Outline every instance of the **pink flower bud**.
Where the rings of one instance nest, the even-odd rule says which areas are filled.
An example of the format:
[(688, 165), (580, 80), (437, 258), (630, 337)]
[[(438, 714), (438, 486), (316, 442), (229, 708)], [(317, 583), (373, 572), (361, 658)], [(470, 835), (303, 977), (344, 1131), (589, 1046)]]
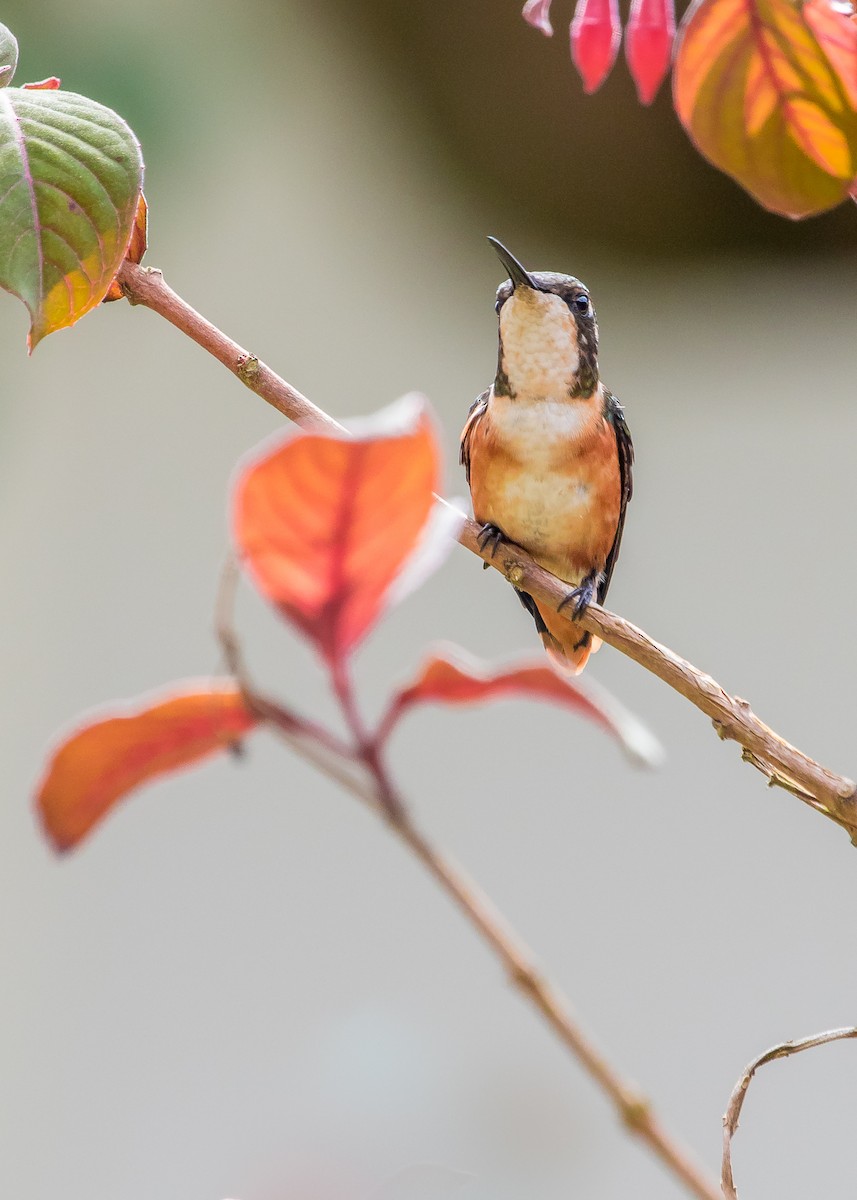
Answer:
[(635, 82), (639, 100), (645, 106), (652, 102), (669, 68), (675, 31), (674, 0), (633, 0), (626, 30), (625, 51), (630, 72)]
[(524, 6), (522, 16), (529, 24), (538, 29), (546, 36), (552, 36), (553, 30), (550, 20), (550, 9), (552, 0), (527, 0)]
[(621, 37), (621, 30), (617, 0), (578, 0), (570, 31), (571, 56), (584, 84), (585, 92), (591, 93), (597, 90), (608, 76), (617, 56)]

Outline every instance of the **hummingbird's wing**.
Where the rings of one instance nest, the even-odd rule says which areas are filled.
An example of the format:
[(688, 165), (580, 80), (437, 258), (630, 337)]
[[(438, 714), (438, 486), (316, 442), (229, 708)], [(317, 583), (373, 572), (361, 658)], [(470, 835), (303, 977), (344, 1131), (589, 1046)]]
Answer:
[(623, 407), (612, 393), (605, 389), (605, 416), (614, 429), (616, 439), (619, 464), (621, 487), (620, 509), (615, 536), (605, 564), (603, 582), (599, 585), (597, 597), (600, 604), (604, 603), (618, 556), (623, 531), (627, 505), (633, 495), (633, 473), (634, 449), (629, 429), (625, 420)]
[(490, 388), (484, 391), (474, 402), (468, 412), (468, 417), (461, 435), (460, 448), (460, 463), (464, 466), (468, 485), (470, 482), (471, 440), (475, 429), (487, 409), (487, 405), (490, 392)]

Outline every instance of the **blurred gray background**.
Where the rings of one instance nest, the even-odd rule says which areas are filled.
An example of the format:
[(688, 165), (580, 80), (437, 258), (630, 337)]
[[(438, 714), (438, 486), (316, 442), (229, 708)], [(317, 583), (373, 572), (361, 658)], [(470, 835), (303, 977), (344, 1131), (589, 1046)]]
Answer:
[[(29, 1200), (361, 1199), (361, 1189), (411, 1163), (431, 1161), (474, 1172), (477, 1192), (494, 1197), (674, 1199), (683, 1194), (622, 1131), (599, 1094), (510, 987), (456, 912), (372, 817), (262, 733), (242, 764), (222, 760), (134, 796), (72, 857), (54, 859), (33, 822), (30, 793), (53, 734), (90, 706), (221, 669), (211, 632), (213, 599), (226, 544), (226, 488), (236, 459), (281, 424), (275, 414), (152, 313), (115, 303), (25, 354), (26, 312), (0, 294), (0, 552), (5, 565), (1, 629), (3, 759), (0, 1047), (0, 1193)], [(501, 276), (483, 235), (498, 234), (532, 267), (574, 271), (590, 284), (599, 310), (605, 378), (626, 404), (638, 454), (637, 485), (610, 604), (752, 702), (763, 719), (833, 768), (855, 775), (853, 479), (857, 424), (853, 207), (799, 227), (766, 215), (693, 154), (662, 96), (651, 113), (635, 108), (622, 63), (602, 95), (586, 101), (566, 56), (563, 0), (554, 4), (559, 36), (549, 43), (520, 22), (517, 3), (123, 3), (8, 0), (0, 15), (22, 42), (19, 81), (51, 74), (117, 108), (138, 131), (146, 152), (152, 262), (189, 301), (337, 416), (369, 412), (414, 388), (432, 397), (448, 450), (447, 491), (462, 494), (456, 440), (469, 402), (490, 381), (496, 353), (492, 294)], [(606, 738), (561, 711), (525, 704), (413, 715), (396, 738), (394, 769), (426, 830), (473, 872), (567, 990), (581, 1019), (616, 1063), (648, 1090), (665, 1121), (714, 1172), (726, 1099), (746, 1060), (773, 1042), (857, 1020), (857, 959), (851, 921), (857, 898), (857, 854), (840, 831), (764, 783), (685, 701), (607, 647), (589, 671), (650, 722), (670, 754), (659, 774), (635, 773)], [(768, 1068), (751, 1091), (734, 1155), (745, 1197), (853, 1195), (857, 1048), (847, 1043)], [(442, 638), (494, 659), (539, 646), (511, 591), (458, 550), (440, 574), (396, 612), (361, 653), (357, 669), (367, 713)], [(311, 654), (247, 591), (239, 621), (258, 678), (322, 718), (333, 710)], [(517, 754), (503, 770), (491, 763), (491, 743)]]

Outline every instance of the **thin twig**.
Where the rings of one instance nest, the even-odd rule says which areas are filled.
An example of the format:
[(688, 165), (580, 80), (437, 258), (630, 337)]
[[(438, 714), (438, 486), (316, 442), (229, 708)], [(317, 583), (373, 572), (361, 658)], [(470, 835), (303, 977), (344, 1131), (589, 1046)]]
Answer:
[[(529, 948), (514, 932), (484, 892), (464, 872), (438, 850), (414, 824), (384, 762), (377, 736), (369, 736), (358, 709), (349, 674), (341, 669), (333, 680), (335, 693), (354, 740), (354, 747), (332, 748), (326, 729), (322, 740), (274, 719), (274, 728), (295, 752), (368, 805), (417, 857), (506, 969), (512, 982), (534, 1006), (611, 1101), (626, 1128), (641, 1139), (698, 1200), (720, 1200), (719, 1192), (685, 1151), (665, 1130), (643, 1093), (617, 1073), (578, 1024), (564, 995), (539, 969)], [(225, 657), (250, 707), (263, 719), (270, 719), (264, 708), (274, 703), (261, 698), (251, 684), (233, 623), (235, 568), (230, 560), (223, 576), (216, 606), (215, 629)], [(361, 763), (363, 772), (355, 771), (355, 759)]]
[(562, 1042), (610, 1099), (625, 1127), (649, 1147), (665, 1167), (681, 1180), (691, 1194), (703, 1200), (719, 1200), (719, 1191), (681, 1146), (668, 1134), (645, 1095), (618, 1074), (578, 1023), (565, 996), (539, 969), (528, 948), (507, 924), (485, 893), (454, 864), (437, 850), (404, 814), (390, 824), (425, 866), (506, 968), (513, 983), (543, 1016)]
[(799, 1040), (778, 1044), (754, 1059), (746, 1068), (732, 1092), (723, 1120), (723, 1146), (721, 1176), (723, 1196), (728, 1200), (738, 1200), (732, 1172), (731, 1143), (738, 1126), (739, 1119), (748, 1087), (757, 1070), (762, 1066), (777, 1059), (785, 1058), (803, 1051), (843, 1039), (857, 1038), (857, 1027), (847, 1027), (821, 1033)]
[(116, 278), (131, 305), (143, 305), (158, 313), (217, 359), (251, 390), (268, 402), (282, 414), (306, 429), (344, 431), (340, 425), (259, 360), (223, 333), (189, 305), (167, 285), (159, 269), (142, 267), (125, 260)]
[[(592, 603), (578, 623), (658, 677), (711, 718), (719, 738), (736, 741), (742, 748), (746, 760), (766, 774), (770, 786), (778, 785), (843, 826), (857, 845), (857, 793), (854, 782), (825, 768), (780, 737), (754, 714), (747, 700), (728, 694), (718, 682), (623, 618)], [(516, 546), (505, 543), (499, 547), (494, 565), (508, 580), (546, 604), (558, 605), (566, 595), (569, 586), (547, 572)], [(484, 559), (491, 561), (477, 546), (478, 527), (469, 521), (459, 533), (460, 542)]]
[(323, 756), (325, 752), (341, 760), (355, 760), (358, 756), (349, 745), (326, 728), (301, 714), (286, 708), (270, 697), (261, 693), (253, 686), (234, 627), (232, 618), (239, 572), (234, 558), (230, 554), (225, 562), (218, 591), (215, 610), (215, 635), (220, 645), (227, 670), (233, 675), (241, 690), (247, 707), (260, 719), (273, 725), (294, 747), (300, 742), (317, 748)]
[[(747, 701), (728, 694), (715, 680), (619, 616), (593, 603), (578, 621), (581, 627), (596, 635), (661, 679), (707, 715), (721, 738), (735, 741), (742, 747), (744, 759), (762, 771), (771, 786), (778, 785), (843, 827), (857, 845), (857, 785), (850, 779), (830, 771), (778, 736), (753, 713)], [(164, 282), (161, 272), (125, 261), (117, 278), (130, 303), (144, 305), (165, 318), (215, 357), (252, 390), (288, 418), (308, 429), (342, 433), (343, 427), (195, 311)], [(478, 525), (466, 520), (458, 536), (461, 544), (503, 573), (508, 580), (541, 602), (557, 607), (567, 594), (568, 586), (537, 565), (523, 550), (505, 542), (494, 556), (478, 547)]]

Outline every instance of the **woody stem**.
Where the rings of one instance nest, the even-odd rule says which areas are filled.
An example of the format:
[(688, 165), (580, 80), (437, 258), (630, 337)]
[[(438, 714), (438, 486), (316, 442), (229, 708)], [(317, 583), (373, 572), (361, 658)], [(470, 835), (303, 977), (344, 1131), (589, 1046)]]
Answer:
[[(537, 1008), (553, 1031), (612, 1102), (624, 1126), (643, 1141), (698, 1200), (719, 1200), (719, 1193), (682, 1148), (666, 1132), (646, 1098), (613, 1068), (577, 1023), (568, 1001), (558, 987), (540, 970), (528, 946), (514, 932), (484, 892), (416, 827), (382, 757), (382, 736), (368, 734), (357, 705), (352, 678), (343, 659), (331, 664), (331, 684), (355, 743), (352, 749), (324, 730), (322, 738), (280, 719), (278, 705), (259, 698), (252, 684), (233, 623), (235, 568), (231, 562), (225, 571), (217, 603), (215, 628), (225, 655), (251, 706), (298, 754), (386, 819), (392, 830), (424, 866), (507, 971), (514, 986)], [(366, 775), (354, 772), (355, 761), (362, 763)]]
[[(779, 786), (842, 827), (857, 845), (857, 785), (850, 779), (832, 772), (781, 738), (754, 714), (746, 701), (728, 694), (715, 680), (629, 622), (594, 603), (576, 620), (580, 627), (607, 642), (673, 688), (711, 719), (720, 738), (737, 742), (743, 749), (743, 759), (764, 773), (770, 786)], [(164, 282), (161, 272), (125, 261), (116, 278), (129, 301), (154, 310), (226, 366), (245, 385), (284, 415), (304, 428), (343, 433), (341, 425), (193, 309)], [(521, 548), (504, 543), (495, 558), (478, 546), (479, 527), (472, 521), (465, 521), (458, 536), (460, 543), (537, 600), (556, 609), (567, 595), (568, 586), (540, 567)]]
[[(328, 757), (326, 762), (313, 755), (311, 761), (385, 818), (390, 828), (420, 861), (504, 967), (513, 985), (526, 997), (612, 1103), (623, 1125), (641, 1140), (698, 1200), (721, 1200), (721, 1194), (682, 1147), (667, 1133), (647, 1098), (617, 1072), (578, 1023), (564, 994), (539, 968), (531, 951), (475, 882), (428, 840), (413, 822), (400, 792), (392, 781), (382, 757), (379, 740), (368, 735), (358, 712), (351, 677), (341, 664), (332, 669), (332, 685), (358, 747), (357, 752), (369, 776), (368, 785)], [(297, 753), (308, 757), (304, 744), (287, 739)]]

